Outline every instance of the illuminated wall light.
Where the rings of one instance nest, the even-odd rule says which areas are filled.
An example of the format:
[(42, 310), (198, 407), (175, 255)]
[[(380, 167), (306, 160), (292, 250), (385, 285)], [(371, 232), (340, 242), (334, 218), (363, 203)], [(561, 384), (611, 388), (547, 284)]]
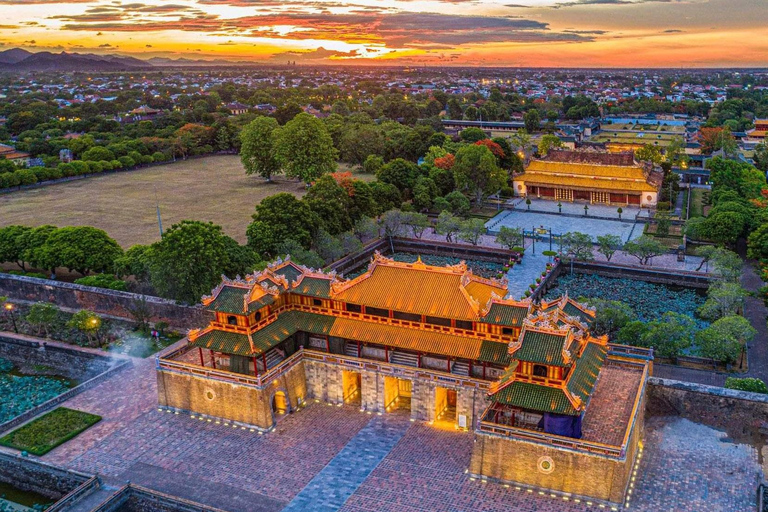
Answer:
[(533, 490), (531, 489), (527, 489), (525, 490), (529, 493), (533, 493)]

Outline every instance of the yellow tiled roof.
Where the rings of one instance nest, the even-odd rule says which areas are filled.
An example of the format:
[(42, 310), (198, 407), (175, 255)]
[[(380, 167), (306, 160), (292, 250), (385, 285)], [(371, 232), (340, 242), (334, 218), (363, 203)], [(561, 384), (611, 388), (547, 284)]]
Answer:
[(586, 177), (590, 177), (595, 176), (609, 178), (636, 179), (645, 181), (646, 178), (642, 167), (636, 166), (603, 165), (584, 163), (555, 162), (543, 160), (534, 160), (530, 162), (525, 171), (527, 173), (531, 172), (545, 174), (551, 173), (556, 174), (578, 175)]
[(479, 358), (482, 344), (482, 340), (429, 331), (342, 318), (337, 318), (328, 334), (332, 336), (389, 346), (390, 347), (474, 360)]
[(534, 185), (543, 186), (565, 187), (585, 189), (599, 189), (609, 191), (615, 191), (619, 193), (628, 192), (657, 192), (656, 188), (644, 181), (634, 181), (618, 179), (560, 176), (559, 175), (542, 173), (531, 173), (527, 172), (519, 176), (515, 177), (515, 181), (519, 181), (523, 182), (528, 186)]
[(400, 263), (377, 255), (368, 272), (348, 282), (333, 286), (332, 298), (371, 307), (395, 310), (408, 313), (464, 320), (476, 320), (479, 316), (480, 309), (484, 307), (494, 293), (500, 298), (506, 296), (507, 290), (502, 285), (473, 276), (462, 264), (449, 267), (428, 266), (418, 261), (414, 263)]

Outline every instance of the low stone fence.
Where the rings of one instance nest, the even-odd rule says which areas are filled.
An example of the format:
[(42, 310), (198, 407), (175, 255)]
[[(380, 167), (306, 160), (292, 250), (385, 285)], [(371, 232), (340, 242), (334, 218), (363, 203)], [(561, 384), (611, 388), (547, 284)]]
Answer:
[(35, 492), (54, 500), (58, 500), (88, 484), (92, 480), (91, 476), (71, 470), (62, 469), (44, 462), (6, 453), (0, 451), (0, 481), (11, 485), (23, 491)]
[[(626, 278), (662, 284), (704, 289), (708, 288), (713, 279), (711, 275), (704, 273), (686, 271), (675, 269), (644, 268), (639, 266), (627, 265), (615, 263), (587, 262), (574, 261), (572, 265), (575, 273), (594, 275), (615, 278)], [(562, 272), (570, 272), (571, 262), (563, 261)]]
[(95, 512), (224, 512), (223, 510), (201, 504), (169, 495), (133, 484), (128, 484), (115, 493), (103, 503), (92, 511)]
[(768, 395), (748, 392), (673, 380), (650, 377), (648, 391), (647, 411), (652, 414), (665, 415), (676, 415), (720, 429), (755, 432), (759, 431), (762, 425), (768, 418)]
[(41, 404), (15, 417), (0, 425), (0, 433), (8, 431), (61, 404), (82, 392), (94, 387), (118, 372), (133, 365), (132, 360), (124, 358), (113, 358), (97, 355), (71, 348), (72, 349), (23, 340), (0, 335), (0, 357), (8, 359), (18, 365), (20, 358), (28, 364), (33, 361), (38, 361), (45, 366), (49, 366), (65, 376), (71, 376), (77, 374), (85, 375), (88, 380)]
[(205, 310), (198, 306), (187, 306), (178, 304), (172, 300), (132, 293), (32, 277), (0, 273), (0, 295), (8, 297), (13, 300), (31, 303), (40, 302), (50, 302), (61, 308), (77, 310), (86, 309), (102, 314), (126, 319), (130, 321), (134, 320), (131, 310), (144, 300), (150, 312), (150, 322), (166, 321), (171, 328), (183, 331), (207, 323)]
[(403, 252), (453, 257), (468, 260), (486, 261), (505, 265), (510, 259), (517, 259), (520, 255), (513, 251), (503, 249), (463, 244), (459, 244), (411, 238), (403, 238), (397, 237), (392, 239), (391, 245), (389, 238), (381, 238), (367, 244), (362, 250), (342, 258), (328, 266), (326, 270), (333, 270), (341, 274), (346, 274), (368, 263), (376, 250), (384, 254), (391, 253), (393, 247), (395, 252)]

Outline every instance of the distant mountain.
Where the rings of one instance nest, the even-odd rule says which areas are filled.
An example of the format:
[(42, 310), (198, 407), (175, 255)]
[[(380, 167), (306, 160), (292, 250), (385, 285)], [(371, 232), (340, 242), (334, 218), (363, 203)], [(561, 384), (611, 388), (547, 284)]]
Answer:
[(32, 55), (32, 53), (22, 49), (18, 48), (14, 48), (4, 51), (0, 51), (0, 65), (5, 64), (14, 64), (23, 60)]
[[(153, 67), (150, 63), (131, 57), (112, 55), (83, 54), (62, 52), (58, 54), (47, 52), (30, 53), (19, 49), (14, 49), (0, 53), (0, 71), (26, 72), (31, 71), (125, 71), (137, 69), (145, 69)], [(3, 60), (3, 55), (11, 55)], [(23, 57), (21, 52), (26, 53)]]

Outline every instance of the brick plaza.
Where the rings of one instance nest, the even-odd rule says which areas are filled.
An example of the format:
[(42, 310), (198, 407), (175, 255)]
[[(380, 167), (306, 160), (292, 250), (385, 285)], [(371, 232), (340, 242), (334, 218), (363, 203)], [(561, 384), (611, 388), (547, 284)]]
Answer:
[[(266, 434), (157, 410), (153, 360), (145, 360), (64, 404), (104, 416), (104, 422), (46, 455), (42, 460), (91, 473), (97, 473), (116, 485), (129, 481), (177, 496), (235, 512), (293, 510), (391, 511), (502, 512), (605, 510), (550, 495), (470, 478), (466, 473), (473, 441), (472, 434), (409, 421), (403, 414), (367, 414), (349, 406), (338, 407), (315, 402), (280, 421), (275, 430)], [(726, 434), (676, 417), (654, 417), (647, 420), (644, 452), (629, 504), (629, 511), (699, 511), (738, 512), (752, 510), (759, 469), (756, 448), (727, 441)]]

